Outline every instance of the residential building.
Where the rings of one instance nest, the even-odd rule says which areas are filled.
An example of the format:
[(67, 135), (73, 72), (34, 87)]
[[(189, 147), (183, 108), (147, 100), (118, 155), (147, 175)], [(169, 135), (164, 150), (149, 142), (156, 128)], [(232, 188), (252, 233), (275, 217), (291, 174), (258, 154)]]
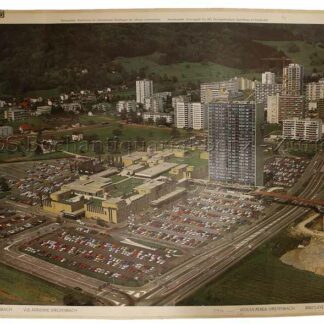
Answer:
[(164, 113), (158, 113), (147, 112), (143, 113), (143, 118), (144, 122), (151, 120), (155, 123), (160, 119), (163, 118), (166, 120), (166, 123), (171, 124), (173, 123), (173, 116), (172, 114)]
[(252, 80), (246, 78), (240, 77), (239, 78), (235, 77), (236, 78), (233, 78), (238, 80), (238, 90), (242, 91), (247, 90), (254, 90), (255, 88), (256, 82)]
[(9, 126), (1, 126), (0, 129), (0, 137), (7, 137), (13, 135), (13, 127)]
[(145, 110), (149, 111), (153, 113), (157, 113), (162, 112), (164, 111), (165, 103), (165, 99), (164, 101), (163, 97), (157, 97), (151, 96), (153, 97), (145, 98), (144, 102), (144, 106)]
[(206, 129), (207, 127), (207, 121), (208, 117), (207, 110), (207, 105), (197, 102), (192, 102), (194, 103), (189, 103), (190, 109), (189, 107), (189, 112), (191, 112), (193, 117), (188, 120), (192, 120), (192, 128), (195, 130), (199, 130)]
[(9, 121), (20, 121), (25, 120), (29, 118), (29, 114), (26, 110), (22, 109), (12, 108), (10, 108), (4, 112), (4, 118), (8, 120)]
[(278, 94), (276, 95), (267, 96), (267, 123), (274, 124), (278, 124), (279, 122), (279, 96)]
[(282, 85), (280, 84), (266, 84), (260, 83), (258, 82), (255, 87), (255, 100), (257, 104), (261, 104), (263, 105), (265, 110), (267, 110), (268, 109), (267, 104), (267, 100), (268, 96), (272, 96), (277, 94), (281, 94), (282, 90)]
[(62, 109), (67, 112), (71, 112), (78, 113), (81, 111), (81, 107), (80, 103), (64, 103), (66, 104), (62, 104)]
[(295, 118), (301, 119), (305, 117), (305, 104), (303, 96), (281, 95), (272, 96), (268, 97), (267, 121), (269, 123), (281, 123), (284, 119), (288, 119)]
[(45, 114), (50, 114), (52, 109), (52, 107), (48, 105), (44, 106), (38, 106), (36, 109), (36, 113), (35, 111), (36, 116), (39, 116)]
[(137, 80), (136, 83), (136, 102), (139, 103), (143, 104), (145, 103), (145, 99), (153, 96), (153, 82), (154, 81), (145, 79), (143, 80)]
[(283, 120), (283, 138), (293, 140), (300, 140), (312, 142), (316, 142), (322, 139), (322, 119), (302, 119), (294, 118), (290, 119)]
[(230, 98), (228, 97), (234, 96), (238, 93), (239, 89), (239, 81), (236, 77), (236, 79), (232, 79), (227, 81), (216, 82), (206, 83), (202, 83), (200, 86), (200, 92), (201, 102), (207, 104), (213, 101), (218, 100), (226, 100)]
[(191, 118), (192, 115), (190, 111), (189, 113), (189, 102), (185, 101), (178, 101), (175, 106), (175, 126), (178, 128), (189, 128), (193, 121), (188, 119)]
[(208, 110), (209, 114), (208, 121), (209, 168), (209, 176), (210, 180), (256, 186), (263, 185), (263, 166), (262, 149), (260, 145), (262, 143), (261, 124), (263, 120), (263, 110), (261, 105), (257, 105), (253, 102), (248, 102), (239, 101), (235, 102), (213, 102), (208, 105)]
[(324, 120), (324, 97), (323, 99), (319, 99), (317, 102), (317, 108), (318, 118), (320, 118), (323, 122)]
[(128, 100), (126, 101), (118, 101), (116, 105), (117, 111), (118, 112), (120, 113), (124, 111), (127, 112), (136, 111), (136, 101), (134, 100)]
[(207, 128), (207, 120), (208, 116), (207, 111), (207, 105), (199, 102), (179, 102), (176, 104), (175, 115), (176, 119), (175, 126), (178, 128), (191, 128), (197, 130), (199, 130)]
[(316, 101), (324, 98), (324, 79), (322, 78), (317, 82), (313, 82), (306, 84), (306, 100), (309, 101)]
[(266, 72), (262, 73), (262, 84), (273, 84), (277, 83), (275, 81), (275, 73), (269, 72)]
[(172, 108), (175, 109), (176, 109), (176, 104), (179, 102), (190, 102), (190, 99), (191, 101), (190, 95), (184, 95), (180, 96), (172, 97)]
[(302, 65), (292, 63), (283, 68), (283, 94), (287, 95), (298, 96), (302, 94), (303, 90), (304, 68)]

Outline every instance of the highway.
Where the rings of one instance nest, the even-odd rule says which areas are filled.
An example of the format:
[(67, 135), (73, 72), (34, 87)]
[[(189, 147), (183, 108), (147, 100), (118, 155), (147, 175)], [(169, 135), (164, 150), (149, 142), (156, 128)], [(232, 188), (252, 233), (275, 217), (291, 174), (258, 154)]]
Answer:
[[(141, 305), (173, 305), (183, 299), (197, 289), (201, 287), (224, 272), (258, 247), (285, 228), (291, 223), (308, 213), (309, 209), (303, 207), (289, 206), (279, 206), (279, 210), (272, 213), (268, 213), (268, 217), (265, 218), (245, 232), (233, 237), (233, 240), (213, 248), (209, 247), (208, 251), (201, 253), (167, 274), (163, 277), (157, 280), (155, 288), (145, 294), (138, 300), (136, 304)], [(304, 181), (308, 184), (298, 195), (307, 198), (312, 198), (318, 191), (321, 186), (324, 179), (324, 174), (321, 172), (323, 164), (323, 154), (318, 154), (311, 162), (301, 179), (297, 187)], [(311, 178), (307, 183), (306, 179)], [(290, 191), (297, 191), (295, 189)]]

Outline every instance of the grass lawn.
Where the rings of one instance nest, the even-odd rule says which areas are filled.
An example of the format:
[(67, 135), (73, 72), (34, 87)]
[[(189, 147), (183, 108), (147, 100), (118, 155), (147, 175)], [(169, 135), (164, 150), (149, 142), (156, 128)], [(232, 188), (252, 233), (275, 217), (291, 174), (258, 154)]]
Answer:
[(116, 174), (118, 175), (113, 175), (108, 177), (113, 181), (111, 182), (116, 183), (127, 178), (128, 177), (123, 176)]
[(208, 160), (204, 159), (200, 159), (200, 151), (190, 151), (188, 155), (183, 158), (181, 157), (172, 157), (170, 160), (170, 162), (181, 164), (186, 164), (194, 166), (199, 166), (206, 165), (208, 164)]
[(109, 189), (111, 188), (112, 189), (111, 194), (112, 197), (118, 197), (122, 195), (127, 195), (131, 193), (136, 186), (141, 185), (144, 181), (141, 179), (131, 178), (129, 179), (124, 181), (118, 184), (112, 185)]
[[(81, 115), (77, 118), (79, 118), (79, 122), (83, 125), (89, 125), (101, 123), (115, 123), (117, 121), (112, 116), (102, 115), (95, 115), (91, 116), (85, 115)], [(110, 124), (106, 124), (108, 125)]]
[[(304, 65), (305, 71), (311, 73), (314, 67), (319, 71), (324, 71), (324, 60), (322, 59), (324, 56), (324, 48), (322, 48), (317, 45), (313, 45), (308, 43), (304, 41), (257, 41), (266, 45), (271, 46), (277, 49), (277, 50), (281, 50), (296, 63)], [(296, 44), (301, 50), (297, 52), (289, 52), (289, 48), (292, 44)], [(311, 56), (315, 52), (318, 58), (315, 65), (312, 65), (311, 62), (312, 61)]]
[(324, 302), (324, 277), (306, 271), (302, 271), (282, 263), (279, 258), (285, 252), (294, 248), (299, 244), (298, 240), (287, 237), (285, 230), (284, 232), (265, 244), (252, 254), (224, 274), (196, 292), (192, 296), (181, 302), (181, 305), (241, 305), (291, 303), (307, 303)]
[(0, 263), (0, 304), (23, 304), (46, 305), (63, 305), (63, 298), (68, 292), (68, 290), (51, 284), (45, 281), (19, 271)]

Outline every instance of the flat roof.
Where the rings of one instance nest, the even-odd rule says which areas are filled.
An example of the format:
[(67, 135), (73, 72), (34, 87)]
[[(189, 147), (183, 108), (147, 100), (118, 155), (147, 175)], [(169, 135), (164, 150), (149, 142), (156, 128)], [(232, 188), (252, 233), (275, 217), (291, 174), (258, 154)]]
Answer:
[(169, 170), (178, 165), (177, 163), (165, 162), (164, 162), (149, 168), (135, 173), (136, 177), (137, 176), (148, 178), (152, 178), (157, 176)]
[(140, 185), (135, 187), (134, 189), (136, 190), (145, 189), (151, 189), (162, 185), (166, 182), (159, 180), (151, 180), (153, 181), (149, 181), (144, 183)]
[(90, 177), (87, 179), (83, 180), (79, 179), (74, 181), (74, 182), (67, 184), (62, 187), (64, 189), (69, 189), (82, 192), (88, 193), (95, 194), (100, 191), (101, 191), (112, 183), (111, 179), (109, 178), (95, 177)]

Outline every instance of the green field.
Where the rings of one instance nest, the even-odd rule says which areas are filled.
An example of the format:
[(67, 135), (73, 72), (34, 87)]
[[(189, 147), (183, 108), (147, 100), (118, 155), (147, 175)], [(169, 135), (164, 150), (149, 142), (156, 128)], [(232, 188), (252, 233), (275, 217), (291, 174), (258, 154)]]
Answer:
[(118, 197), (123, 195), (127, 195), (131, 193), (135, 187), (141, 185), (144, 181), (141, 179), (134, 178), (130, 178), (130, 179), (124, 181), (117, 184), (113, 184), (112, 186), (113, 190), (111, 192), (111, 196), (114, 197)]
[(196, 292), (192, 296), (181, 302), (181, 305), (242, 305), (265, 304), (290, 303), (301, 303), (324, 302), (324, 277), (305, 271), (298, 270), (281, 262), (279, 257), (287, 251), (292, 249), (298, 245), (298, 241), (288, 237), (283, 233), (261, 247), (256, 251), (224, 274)]
[[(324, 71), (324, 48), (316, 44), (311, 44), (304, 41), (258, 41), (261, 43), (275, 48), (280, 51), (283, 51), (286, 55), (292, 59), (294, 63), (298, 63), (304, 65), (305, 70), (307, 73), (311, 73), (315, 67), (319, 71)], [(293, 43), (295, 45), (300, 49), (295, 52), (290, 50)]]
[(68, 292), (66, 289), (53, 285), (35, 277), (21, 272), (0, 263), (0, 304), (23, 304), (46, 305), (63, 305), (63, 298)]
[[(249, 74), (238, 69), (225, 66), (211, 62), (198, 63), (184, 62), (175, 64), (163, 65), (158, 63), (160, 54), (156, 53), (148, 56), (139, 56), (131, 58), (120, 57), (115, 60), (121, 64), (127, 72), (137, 71), (144, 68), (147, 75), (154, 74), (163, 78), (165, 75), (169, 78), (176, 77), (178, 84), (183, 84), (189, 82), (205, 82), (226, 80), (235, 76), (244, 76), (253, 78), (255, 75), (252, 70)], [(128, 94), (133, 94), (134, 92), (128, 89)], [(154, 90), (160, 90), (159, 88)]]
[(184, 157), (173, 157), (168, 161), (175, 163), (182, 164), (186, 164), (194, 166), (199, 166), (206, 165), (208, 164), (208, 160), (204, 159), (200, 159), (200, 151), (191, 151)]

